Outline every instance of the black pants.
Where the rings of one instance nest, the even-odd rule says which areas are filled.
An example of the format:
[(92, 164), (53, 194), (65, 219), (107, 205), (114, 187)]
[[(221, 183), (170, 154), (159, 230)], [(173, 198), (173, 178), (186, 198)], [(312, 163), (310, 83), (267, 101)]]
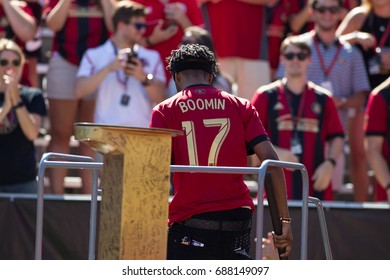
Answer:
[(168, 234), (168, 252), (167, 259), (172, 260), (204, 260), (208, 259), (221, 260), (247, 260), (251, 259), (249, 255), (250, 241), (250, 234), (251, 228), (239, 231), (232, 231), (212, 230), (189, 227), (182, 224), (178, 224), (174, 223), (169, 229)]

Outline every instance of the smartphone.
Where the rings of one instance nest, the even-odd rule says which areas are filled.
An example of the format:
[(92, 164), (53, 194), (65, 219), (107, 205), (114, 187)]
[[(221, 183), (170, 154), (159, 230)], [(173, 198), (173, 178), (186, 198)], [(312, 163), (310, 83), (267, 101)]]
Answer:
[(127, 59), (127, 63), (130, 63), (135, 65), (136, 63), (134, 62), (134, 58), (137, 58), (137, 53), (131, 48), (127, 48), (126, 51)]

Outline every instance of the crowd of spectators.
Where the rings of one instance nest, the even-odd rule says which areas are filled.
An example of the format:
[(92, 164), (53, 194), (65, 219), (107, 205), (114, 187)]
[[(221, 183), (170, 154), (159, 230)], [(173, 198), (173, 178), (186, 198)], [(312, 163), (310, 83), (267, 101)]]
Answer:
[[(69, 140), (73, 132), (73, 123), (77, 121), (97, 122), (96, 103), (101, 93), (98, 84), (91, 88), (95, 66), (103, 61), (114, 63), (115, 54), (121, 55), (120, 49), (138, 47), (139, 55), (124, 75), (119, 74), (120, 65), (109, 74), (120, 84), (124, 81), (139, 89), (139, 94), (153, 103), (158, 103), (161, 97), (153, 100), (149, 94), (157, 84), (165, 97), (173, 93), (169, 91), (170, 73), (165, 68), (170, 51), (183, 44), (206, 39), (218, 58), (220, 70), (227, 78), (232, 93), (250, 100), (258, 88), (277, 79), (281, 42), (290, 35), (300, 35), (315, 30), (315, 16), (320, 17), (323, 25), (335, 20), (338, 28), (334, 33), (338, 41), (345, 42), (363, 57), (363, 67), (367, 74), (370, 87), (364, 93), (359, 119), (355, 123), (361, 128), (368, 93), (388, 78), (390, 73), (390, 0), (331, 0), (327, 1), (305, 0), (162, 0), (158, 1), (133, 0), (144, 6), (145, 14), (127, 22), (115, 23), (112, 15), (116, 5), (127, 0), (35, 0), (17, 1), (0, 0), (0, 37), (10, 38), (20, 45), (26, 56), (26, 61), (20, 84), (43, 89), (48, 111), (48, 121), (47, 133), (52, 137), (47, 151), (70, 153)], [(353, 123), (344, 122), (345, 133), (352, 139), (346, 138), (346, 150), (355, 151), (355, 147), (363, 147), (364, 135)], [(51, 193), (64, 193), (64, 179), (67, 170), (57, 170), (50, 173)], [(46, 62), (45, 51), (50, 51), (47, 73), (43, 76), (47, 83), (41, 83), (37, 76), (37, 64)], [(131, 42), (122, 46), (107, 47), (112, 53), (103, 53), (97, 57), (92, 56), (94, 49), (105, 44), (123, 42)], [(53, 34), (49, 50), (42, 43), (43, 30), (50, 30)], [(355, 198), (357, 202), (369, 200), (367, 182), (365, 188), (359, 187), (360, 192)], [(142, 54), (151, 51), (160, 55), (153, 67)], [(329, 69), (330, 64), (342, 65), (348, 62), (342, 58), (326, 60), (323, 68)], [(91, 178), (84, 173), (82, 193), (90, 193)], [(333, 93), (336, 105), (346, 101), (347, 93)], [(92, 150), (81, 145), (80, 154), (93, 156)], [(363, 156), (365, 168), (360, 169), (365, 174), (370, 165)], [(322, 82), (312, 81), (323, 87), (328, 82), (325, 78)], [(115, 119), (116, 109), (110, 113), (110, 119)], [(88, 56), (83, 57), (87, 51), (95, 61), (90, 61)], [(161, 62), (166, 73), (160, 73)], [(338, 49), (337, 45), (330, 45), (330, 49)], [(343, 184), (351, 182), (346, 176)], [(352, 134), (347, 132), (354, 129), (358, 132)], [(326, 44), (320, 47), (328, 51)], [(128, 103), (137, 100), (130, 97)], [(348, 79), (344, 79), (346, 84), (352, 82)], [(118, 95), (127, 95), (125, 90)], [(111, 124), (122, 124), (119, 120)], [(78, 91), (74, 89), (78, 82)], [(351, 142), (355, 146), (348, 147)]]

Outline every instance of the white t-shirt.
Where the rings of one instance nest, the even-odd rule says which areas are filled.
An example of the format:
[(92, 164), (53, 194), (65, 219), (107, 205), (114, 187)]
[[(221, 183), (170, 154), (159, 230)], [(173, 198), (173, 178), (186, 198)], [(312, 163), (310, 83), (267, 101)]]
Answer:
[[(128, 77), (127, 82), (123, 71), (113, 71), (107, 75), (98, 88), (95, 113), (94, 121), (100, 124), (119, 125), (137, 127), (149, 127), (151, 111), (155, 104), (150, 99), (144, 87), (140, 81), (133, 77)], [(103, 45), (95, 48), (88, 49), (83, 56), (77, 75), (77, 77), (88, 77), (104, 68), (114, 60), (118, 51), (115, 47), (111, 40), (107, 40)], [(162, 61), (158, 52), (138, 46), (138, 58), (143, 62), (145, 73), (152, 74), (154, 78), (165, 83), (166, 79)], [(121, 97), (126, 93), (130, 98), (127, 106), (121, 105)]]

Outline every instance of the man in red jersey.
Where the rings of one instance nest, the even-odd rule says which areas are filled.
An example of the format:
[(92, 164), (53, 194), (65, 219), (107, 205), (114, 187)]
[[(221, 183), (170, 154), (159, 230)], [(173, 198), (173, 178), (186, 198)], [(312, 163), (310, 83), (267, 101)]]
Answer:
[[(258, 111), (261, 120), (281, 160), (293, 162), (300, 162), (306, 166), (309, 177), (309, 194), (324, 200), (333, 200), (331, 184), (332, 174), (336, 158), (341, 154), (344, 133), (337, 109), (329, 91), (307, 80), (307, 67), (311, 61), (311, 51), (309, 45), (298, 37), (288, 37), (283, 42), (281, 48), (281, 62), (285, 67), (285, 77), (270, 84), (259, 88), (254, 95), (252, 103)], [(289, 199), (302, 199), (302, 184), (300, 171), (286, 171), (287, 191)], [(329, 152), (325, 154), (325, 142), (329, 142)]]
[(369, 97), (366, 113), (367, 122), (365, 128), (367, 144), (367, 156), (371, 166), (375, 173), (376, 183), (374, 191), (375, 194), (374, 201), (390, 201), (390, 77), (373, 90)]
[[(214, 55), (207, 47), (196, 44), (187, 44), (172, 52), (168, 65), (179, 93), (156, 106), (152, 113), (150, 127), (184, 130), (186, 136), (173, 138), (172, 156), (173, 164), (207, 166), (247, 166), (247, 154), (255, 153), (261, 161), (268, 159), (278, 159), (255, 109), (246, 99), (239, 98), (215, 88), (211, 84), (216, 75), (217, 65)], [(173, 177), (174, 195), (169, 208), (168, 259), (250, 259), (249, 255), (251, 218), (254, 206), (247, 187), (241, 174), (176, 173)], [(291, 250), (292, 238), (283, 171), (279, 168), (271, 168), (272, 179), (274, 183), (276, 196), (276, 205), (279, 210), (283, 227), (281, 236), (275, 236), (275, 243), (278, 248), (287, 248), (283, 256), (288, 256)]]

